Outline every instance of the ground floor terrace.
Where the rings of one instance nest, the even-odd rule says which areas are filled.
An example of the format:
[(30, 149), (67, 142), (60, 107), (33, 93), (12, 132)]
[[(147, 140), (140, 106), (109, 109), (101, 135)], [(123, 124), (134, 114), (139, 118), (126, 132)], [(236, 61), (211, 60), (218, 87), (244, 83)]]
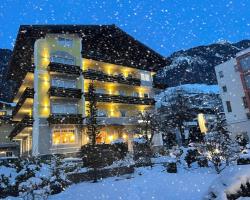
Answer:
[[(41, 123), (37, 128), (33, 126), (29, 127), (25, 127), (22, 131), (13, 138), (13, 140), (19, 142), (20, 146), (20, 156), (27, 156), (34, 155), (33, 153), (34, 151), (38, 152), (38, 155), (55, 154), (66, 154), (75, 155), (80, 150), (81, 146), (88, 144), (90, 141), (88, 134), (88, 130), (86, 126), (77, 124), (56, 124), (50, 125)], [(136, 130), (134, 125), (102, 125), (99, 129), (99, 133), (97, 134), (96, 141), (99, 144), (109, 144), (118, 140), (126, 142), (134, 137), (139, 136), (134, 131), (132, 135), (132, 130)], [(38, 131), (38, 137), (33, 137)]]

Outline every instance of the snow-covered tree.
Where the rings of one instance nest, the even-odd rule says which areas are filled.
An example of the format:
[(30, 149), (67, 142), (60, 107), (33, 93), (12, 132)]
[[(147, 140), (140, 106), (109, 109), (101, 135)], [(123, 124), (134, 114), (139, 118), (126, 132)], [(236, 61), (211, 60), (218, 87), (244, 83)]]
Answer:
[(135, 132), (137, 132), (143, 135), (143, 136), (146, 140), (148, 144), (151, 144), (154, 136), (155, 132), (159, 131), (160, 125), (159, 116), (155, 111), (151, 110), (149, 111), (139, 112), (137, 119), (137, 123), (136, 127)]
[(213, 165), (217, 173), (219, 173), (229, 165), (231, 161), (232, 161), (236, 160), (238, 151), (238, 146), (236, 142), (230, 137), (230, 132), (228, 131), (226, 122), (225, 117), (223, 113), (217, 112), (216, 115), (216, 119), (212, 128), (211, 132), (207, 133), (205, 137), (204, 149), (207, 154), (208, 159)]
[(166, 97), (165, 102), (165, 104), (160, 108), (161, 117), (165, 122), (165, 126), (166, 126), (170, 129), (178, 128), (182, 138), (182, 142), (184, 142), (185, 138), (184, 132), (185, 126), (185, 122), (188, 121), (192, 120), (194, 116), (191, 111), (191, 107), (192, 107), (188, 96), (185, 95), (185, 91), (183, 89), (179, 89), (169, 97)]

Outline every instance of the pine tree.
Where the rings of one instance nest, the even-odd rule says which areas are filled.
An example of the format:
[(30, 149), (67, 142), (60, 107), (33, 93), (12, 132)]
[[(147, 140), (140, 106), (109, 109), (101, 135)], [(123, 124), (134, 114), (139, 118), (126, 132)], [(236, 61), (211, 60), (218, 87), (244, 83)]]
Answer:
[(99, 128), (97, 118), (97, 110), (98, 112), (97, 105), (97, 96), (95, 92), (96, 91), (93, 83), (92, 81), (89, 85), (88, 91), (89, 99), (89, 103), (87, 107), (88, 111), (88, 114), (86, 122), (87, 124), (87, 132), (90, 139), (90, 144), (94, 146), (96, 143), (96, 138), (99, 133)]
[(217, 173), (219, 173), (229, 165), (232, 160), (233, 162), (236, 158), (237, 160), (238, 147), (237, 143), (230, 137), (230, 133), (227, 128), (227, 125), (224, 113), (221, 113), (217, 112), (216, 115), (216, 119), (210, 133), (207, 133), (205, 140), (204, 147), (205, 145), (205, 151), (207, 152), (209, 161), (212, 163)]

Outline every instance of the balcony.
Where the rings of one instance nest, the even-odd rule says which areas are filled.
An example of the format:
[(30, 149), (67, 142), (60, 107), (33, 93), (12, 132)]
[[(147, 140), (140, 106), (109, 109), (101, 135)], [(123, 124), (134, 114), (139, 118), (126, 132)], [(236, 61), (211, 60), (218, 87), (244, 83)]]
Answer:
[(78, 76), (80, 75), (82, 71), (80, 67), (81, 66), (71, 65), (59, 63), (50, 62), (48, 66), (49, 71), (54, 72), (66, 74), (78, 75)]
[(33, 100), (34, 96), (34, 89), (32, 88), (26, 88), (20, 97), (19, 100), (16, 105), (12, 112), (12, 116), (15, 116), (18, 112), (24, 103), (27, 98), (32, 98)]
[(74, 88), (70, 88), (56, 87), (52, 86), (52, 88), (51, 86), (48, 92), (50, 97), (55, 97), (68, 98), (77, 99), (81, 99), (82, 94), (81, 89)]
[(97, 117), (98, 124), (103, 125), (132, 125), (136, 124), (137, 120), (135, 118), (131, 117)]
[(109, 75), (101, 71), (94, 70), (90, 69), (83, 71), (83, 75), (85, 79), (97, 80), (100, 81), (111, 82), (115, 82), (123, 84), (138, 86), (142, 85), (140, 79), (134, 78), (130, 76), (129, 75), (126, 79), (124, 76), (120, 75)]
[(78, 114), (51, 114), (47, 120), (48, 120), (49, 124), (76, 124), (80, 125), (83, 124), (83, 120), (82, 115)]
[(11, 132), (9, 136), (10, 139), (11, 137), (11, 139), (18, 135), (21, 131), (23, 131), (24, 128), (28, 127), (32, 127), (33, 125), (33, 121), (34, 121), (32, 117), (28, 116), (25, 116), (19, 123), (18, 121), (14, 128)]
[[(151, 98), (145, 98), (129, 96), (115, 95), (106, 94), (102, 94), (96, 93), (95, 95), (97, 96), (98, 102), (107, 102), (118, 103), (131, 104), (148, 105), (153, 105), (155, 104), (155, 100)], [(90, 100), (90, 97), (88, 93), (85, 93), (85, 100), (88, 101)]]

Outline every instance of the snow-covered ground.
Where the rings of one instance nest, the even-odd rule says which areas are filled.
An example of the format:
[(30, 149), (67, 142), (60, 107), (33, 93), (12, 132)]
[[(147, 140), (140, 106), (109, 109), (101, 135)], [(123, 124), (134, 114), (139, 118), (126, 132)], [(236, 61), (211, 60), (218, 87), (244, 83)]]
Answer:
[(150, 167), (137, 169), (134, 175), (127, 175), (122, 177), (110, 178), (101, 181), (97, 183), (93, 183), (87, 182), (74, 185), (71, 186), (63, 192), (54, 196), (50, 196), (49, 200), (69, 199), (80, 200), (92, 200), (96, 199), (103, 200), (114, 200), (118, 199), (125, 200), (145, 200), (149, 199), (164, 200), (197, 200), (201, 199), (207, 191), (212, 182), (218, 175), (206, 168), (193, 169), (189, 171), (182, 169), (176, 174), (166, 173), (163, 166), (157, 165), (151, 169)]

